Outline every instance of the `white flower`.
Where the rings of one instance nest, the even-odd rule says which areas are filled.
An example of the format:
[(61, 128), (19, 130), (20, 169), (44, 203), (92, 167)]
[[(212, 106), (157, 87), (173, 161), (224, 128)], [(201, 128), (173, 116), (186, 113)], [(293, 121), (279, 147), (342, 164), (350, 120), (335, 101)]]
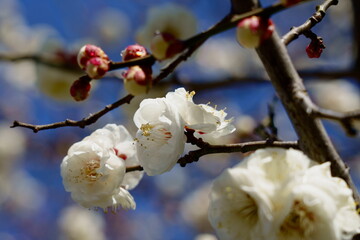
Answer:
[(311, 167), (303, 176), (296, 178), (287, 185), (279, 195), (280, 197), (274, 203), (277, 210), (275, 219), (277, 232), (276, 239), (283, 240), (296, 240), (300, 239), (309, 240), (320, 240), (327, 239), (332, 240), (351, 239), (354, 234), (359, 232), (360, 228), (360, 218), (356, 210), (354, 201), (352, 197), (352, 192), (343, 180), (335, 177), (331, 177), (330, 168), (330, 163), (328, 162), (323, 164)]
[(173, 106), (166, 101), (165, 98), (157, 98), (155, 99), (147, 99), (142, 101), (139, 108), (134, 115), (134, 123), (139, 129), (137, 133), (137, 151), (139, 160), (146, 173), (151, 176), (163, 173), (170, 170), (176, 164), (178, 159), (181, 155), (183, 153), (186, 139), (184, 132), (184, 123), (180, 115)]
[(262, 177), (266, 182), (271, 182), (274, 187), (279, 189), (283, 187), (283, 184), (288, 182), (292, 178), (296, 176), (304, 174), (311, 164), (314, 164), (305, 154), (300, 151), (293, 149), (269, 148), (257, 150), (236, 167), (242, 167), (247, 169)]
[(269, 223), (272, 219), (272, 206), (269, 191), (273, 188), (261, 178), (257, 179), (253, 173), (244, 168), (239, 167), (225, 170), (214, 182), (210, 196), (209, 217), (210, 222), (216, 231), (220, 239), (235, 240), (239, 239), (250, 240), (256, 240), (267, 239), (267, 235)]
[[(190, 37), (196, 33), (196, 19), (193, 14), (183, 7), (178, 5), (172, 4), (167, 4), (163, 6), (151, 8), (147, 15), (146, 24), (142, 28), (137, 31), (136, 36), (136, 41), (140, 44), (145, 46), (149, 48), (152, 40), (156, 32), (167, 33), (173, 35), (176, 39), (184, 40)], [(181, 19), (181, 21), (178, 20)]]
[(83, 239), (92, 240), (106, 240), (105, 231), (105, 223), (102, 217), (98, 214), (87, 210), (78, 206), (74, 205), (75, 206), (69, 206), (62, 210), (58, 223), (60, 231), (60, 240), (64, 240), (68, 239), (75, 240), (85, 240)]
[(183, 88), (177, 88), (174, 92), (170, 92), (166, 95), (166, 99), (174, 105), (186, 123), (186, 127), (196, 130), (197, 136), (210, 141), (214, 138), (218, 138), (229, 134), (235, 131), (235, 127), (231, 124), (231, 120), (224, 120), (227, 114), (222, 110), (219, 111), (207, 105), (201, 104), (195, 104), (193, 101), (193, 97), (196, 92), (188, 92)]
[(343, 180), (330, 175), (330, 163), (316, 165), (300, 151), (292, 149), (287, 150), (274, 148), (270, 148), (256, 151), (241, 163), (231, 169), (224, 171), (214, 182), (210, 197), (209, 220), (221, 239), (240, 239), (301, 240), (316, 240), (325, 239), (336, 240), (349, 239), (360, 230), (360, 218), (356, 211), (355, 203), (352, 197), (352, 192)]
[(135, 187), (142, 176), (141, 173), (132, 173), (125, 177), (125, 173), (126, 165), (137, 165), (137, 157), (131, 136), (123, 126), (117, 126), (114, 124), (108, 124), (103, 128), (97, 130), (89, 136), (71, 146), (66, 157), (61, 164), (61, 173), (65, 190), (71, 193), (72, 198), (81, 205), (88, 208), (96, 207), (100, 207), (106, 210), (111, 207), (114, 211), (120, 206), (126, 209), (130, 208), (135, 209), (135, 203), (133, 198), (127, 190)]

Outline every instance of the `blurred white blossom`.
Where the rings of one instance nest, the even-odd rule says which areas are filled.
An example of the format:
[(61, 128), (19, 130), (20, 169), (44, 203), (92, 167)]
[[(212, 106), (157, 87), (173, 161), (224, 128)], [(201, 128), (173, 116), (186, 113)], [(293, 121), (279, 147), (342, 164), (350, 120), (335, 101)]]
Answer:
[(137, 157), (132, 137), (124, 127), (113, 124), (108, 124), (103, 128), (97, 130), (87, 137), (71, 146), (66, 157), (61, 164), (61, 174), (66, 191), (70, 192), (73, 199), (81, 205), (88, 208), (101, 207), (106, 211), (109, 207), (114, 211), (120, 206), (126, 209), (135, 209), (135, 203), (133, 198), (127, 190), (135, 187), (142, 176), (142, 173), (133, 173), (125, 178), (126, 163), (128, 162), (132, 165), (137, 165)]
[(183, 200), (180, 206), (180, 212), (182, 216), (188, 225), (194, 227), (200, 232), (205, 231), (211, 231), (211, 226), (208, 219), (209, 195), (211, 187), (211, 183), (206, 183), (188, 194)]
[(99, 37), (103, 44), (107, 46), (115, 46), (121, 42), (127, 35), (129, 31), (129, 27), (130, 23), (128, 16), (124, 13), (114, 8), (106, 8), (100, 10), (94, 18), (96, 21), (93, 28), (95, 32), (95, 36)]
[(82, 208), (78, 206), (70, 206), (63, 209), (60, 216), (58, 220), (58, 224), (60, 231), (60, 235), (59, 240), (105, 240), (106, 238), (104, 231), (105, 231), (105, 224), (103, 218), (98, 214), (87, 209)]
[(176, 39), (184, 40), (190, 37), (196, 33), (197, 25), (197, 21), (194, 15), (190, 11), (183, 7), (172, 3), (169, 3), (162, 6), (153, 7), (148, 12), (145, 25), (138, 30), (136, 34), (136, 42), (149, 48), (152, 40), (156, 32), (167, 33), (173, 35)]
[(287, 150), (271, 148), (256, 151), (241, 163), (233, 168), (226, 170), (214, 181), (210, 197), (209, 220), (221, 239), (249, 239), (310, 240), (330, 239), (334, 240), (349, 239), (360, 230), (360, 219), (355, 207), (355, 203), (352, 197), (352, 191), (342, 179), (330, 176), (330, 163), (316, 165), (300, 151), (291, 149)]
[(215, 235), (207, 233), (203, 233), (198, 235), (197, 235), (194, 240), (217, 240), (217, 237)]

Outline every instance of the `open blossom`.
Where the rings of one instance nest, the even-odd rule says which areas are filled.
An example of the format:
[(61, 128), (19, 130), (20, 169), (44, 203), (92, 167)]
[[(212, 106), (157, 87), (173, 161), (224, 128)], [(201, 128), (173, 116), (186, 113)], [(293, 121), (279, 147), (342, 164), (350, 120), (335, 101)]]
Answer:
[(127, 165), (137, 165), (137, 157), (134, 147), (132, 137), (123, 126), (118, 126), (114, 124), (108, 124), (103, 128), (97, 130), (87, 137), (71, 146), (66, 157), (61, 164), (61, 174), (65, 190), (71, 193), (72, 198), (81, 205), (88, 208), (96, 207), (100, 207), (106, 210), (109, 208), (115, 210), (120, 206), (126, 209), (135, 209), (135, 203), (133, 198), (127, 190), (135, 187), (142, 176), (141, 173), (134, 173), (130, 176), (125, 176), (125, 170)]
[(277, 210), (275, 220), (276, 237), (280, 240), (295, 239), (317, 240), (328, 239), (334, 240), (347, 239), (352, 239), (352, 236), (360, 231), (360, 219), (355, 207), (355, 203), (352, 197), (352, 192), (343, 180), (335, 177), (331, 177), (330, 168), (330, 163), (328, 162), (323, 164), (311, 167), (303, 176), (297, 177), (286, 185), (280, 195), (281, 197), (274, 202)]
[(221, 239), (234, 240), (263, 240), (268, 239), (269, 223), (272, 219), (272, 206), (269, 192), (272, 188), (271, 184), (261, 179), (256, 179), (256, 175), (252, 172), (244, 168), (238, 167), (239, 168), (228, 169), (221, 174), (214, 182), (210, 196), (209, 217), (209, 221)]
[(184, 122), (180, 115), (172, 105), (167, 102), (165, 98), (157, 98), (155, 99), (146, 99), (142, 101), (139, 108), (134, 115), (134, 123), (139, 129), (136, 136), (137, 140), (137, 151), (140, 163), (146, 173), (151, 176), (163, 173), (170, 170), (177, 162), (178, 158), (183, 154), (186, 139), (184, 132)]
[(158, 7), (151, 8), (147, 16), (146, 23), (136, 34), (136, 39), (138, 43), (149, 48), (154, 37), (155, 33), (165, 33), (172, 36), (174, 39), (184, 40), (190, 37), (196, 33), (196, 28), (197, 23), (196, 19), (192, 13), (185, 8), (181, 6), (173, 4), (168, 4)]
[(316, 165), (300, 151), (291, 149), (287, 150), (274, 148), (270, 148), (256, 151), (241, 163), (231, 169), (225, 170), (214, 182), (210, 197), (209, 220), (221, 239), (294, 240), (312, 240), (329, 239), (334, 240), (349, 239), (360, 230), (360, 218), (356, 211), (355, 204), (351, 191), (343, 180), (330, 175), (330, 163)]
[(180, 114), (184, 120), (187, 127), (196, 130), (197, 137), (201, 137), (205, 139), (210, 141), (214, 138), (218, 138), (229, 134), (235, 131), (235, 127), (231, 124), (231, 120), (226, 120), (225, 118), (227, 114), (222, 110), (218, 111), (210, 106), (202, 104), (195, 104), (193, 101), (193, 97), (196, 92), (188, 92), (183, 88), (177, 88), (174, 92), (170, 92), (166, 95), (166, 99), (171, 102), (171, 104), (175, 106)]

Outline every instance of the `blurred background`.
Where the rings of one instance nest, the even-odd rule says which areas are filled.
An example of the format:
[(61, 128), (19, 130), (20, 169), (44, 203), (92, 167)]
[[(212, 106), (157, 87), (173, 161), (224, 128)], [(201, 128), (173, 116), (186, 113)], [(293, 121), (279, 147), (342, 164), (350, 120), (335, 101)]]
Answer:
[[(35, 124), (46, 124), (70, 119), (79, 120), (101, 109), (126, 95), (122, 85), (121, 70), (112, 72), (103, 79), (95, 82), (89, 98), (83, 102), (76, 102), (69, 96), (69, 88), (73, 81), (84, 74), (76, 65), (76, 54), (80, 47), (87, 43), (99, 45), (113, 61), (121, 61), (120, 53), (127, 46), (136, 42), (136, 32), (147, 23), (149, 10), (171, 4), (186, 7), (197, 20), (197, 32), (205, 30), (214, 24), (227, 14), (230, 8), (230, 1), (184, 0), (135, 0), (131, 1), (121, 0), (61, 0), (0, 0), (0, 236), (0, 240), (35, 240), (43, 239), (100, 240), (105, 239), (138, 240), (181, 240), (185, 239), (208, 240), (216, 239), (207, 220), (207, 198), (211, 181), (224, 169), (237, 163), (243, 158), (243, 154), (219, 154), (202, 157), (199, 162), (187, 165), (184, 169), (177, 165), (171, 172), (155, 177), (145, 176), (137, 187), (131, 191), (137, 204), (136, 211), (120, 211), (115, 214), (85, 209), (77, 205), (63, 187), (60, 175), (60, 163), (71, 145), (107, 123), (123, 124), (134, 131), (132, 117), (139, 103), (145, 96), (137, 96), (131, 104), (112, 111), (94, 124), (83, 129), (70, 127), (42, 131), (35, 133), (28, 129), (18, 128), (9, 128), (14, 120)], [(180, 86), (185, 86), (188, 91), (196, 90), (195, 103), (208, 103), (221, 109), (225, 108), (237, 129), (235, 133), (224, 139), (219, 140), (218, 144), (265, 139), (270, 105), (275, 113), (274, 122), (278, 129), (278, 137), (283, 140), (296, 140), (296, 136), (286, 115), (255, 53), (239, 46), (235, 39), (234, 30), (229, 30), (210, 39), (186, 62), (181, 65), (173, 75), (163, 81), (148, 94), (152, 97), (159, 97)], [(360, 110), (359, 75), (355, 70), (360, 69), (357, 53), (360, 42), (356, 41), (358, 17), (353, 15), (352, 1), (342, 0), (337, 7), (332, 7), (323, 21), (312, 30), (323, 38), (326, 46), (320, 59), (309, 59), (304, 51), (310, 40), (302, 36), (287, 47), (295, 65), (302, 75), (314, 101), (321, 106), (338, 111)], [(348, 137), (340, 126), (334, 122), (324, 121), (331, 138), (340, 154), (350, 167), (355, 181), (360, 187), (360, 136)], [(291, 27), (300, 25), (313, 14), (316, 5), (323, 1), (311, 1), (275, 15), (273, 19), (280, 34), (285, 34)], [(36, 56), (46, 59), (55, 64), (41, 63)], [(155, 75), (166, 62), (154, 66)], [(276, 1), (265, 0), (261, 3), (266, 6)]]

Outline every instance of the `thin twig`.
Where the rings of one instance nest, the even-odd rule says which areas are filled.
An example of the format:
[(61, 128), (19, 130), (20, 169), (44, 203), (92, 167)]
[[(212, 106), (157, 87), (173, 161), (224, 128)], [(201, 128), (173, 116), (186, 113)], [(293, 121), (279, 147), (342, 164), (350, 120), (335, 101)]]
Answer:
[(338, 4), (338, 0), (327, 0), (322, 4), (317, 6), (316, 8), (316, 12), (303, 24), (297, 27), (293, 27), (289, 32), (282, 37), (282, 41), (286, 46), (301, 35), (312, 29), (315, 25), (322, 21), (322, 20), (326, 14), (327, 9), (333, 5), (337, 5)]
[(98, 112), (93, 114), (91, 114), (87, 117), (82, 119), (83, 120), (76, 121), (69, 119), (66, 120), (61, 122), (51, 123), (53, 124), (40, 125), (36, 125), (14, 121), (12, 126), (11, 127), (11, 128), (18, 127), (22, 127), (32, 129), (35, 133), (42, 130), (50, 129), (54, 129), (67, 126), (84, 128), (84, 127), (94, 123), (101, 117), (107, 113), (113, 110), (126, 103), (130, 103), (131, 100), (134, 96), (130, 94), (117, 101), (112, 104), (107, 105), (105, 108)]
[[(297, 141), (274, 141), (264, 140), (262, 141), (257, 141), (241, 143), (234, 144), (216, 145), (204, 145), (204, 147), (197, 150), (191, 151), (187, 154), (179, 159), (177, 163), (184, 167), (187, 164), (198, 161), (200, 157), (210, 154), (223, 153), (230, 153), (239, 152), (244, 153), (257, 150), (258, 149), (269, 147), (290, 148), (298, 149), (299, 147)], [(140, 166), (126, 167), (126, 172), (140, 171), (144, 169)]]
[(360, 110), (343, 113), (338, 112), (326, 109), (318, 108), (312, 111), (313, 116), (315, 117), (332, 120), (337, 121), (342, 125), (346, 132), (349, 136), (354, 136), (357, 134), (357, 130), (354, 128), (353, 124), (353, 120), (360, 120)]

